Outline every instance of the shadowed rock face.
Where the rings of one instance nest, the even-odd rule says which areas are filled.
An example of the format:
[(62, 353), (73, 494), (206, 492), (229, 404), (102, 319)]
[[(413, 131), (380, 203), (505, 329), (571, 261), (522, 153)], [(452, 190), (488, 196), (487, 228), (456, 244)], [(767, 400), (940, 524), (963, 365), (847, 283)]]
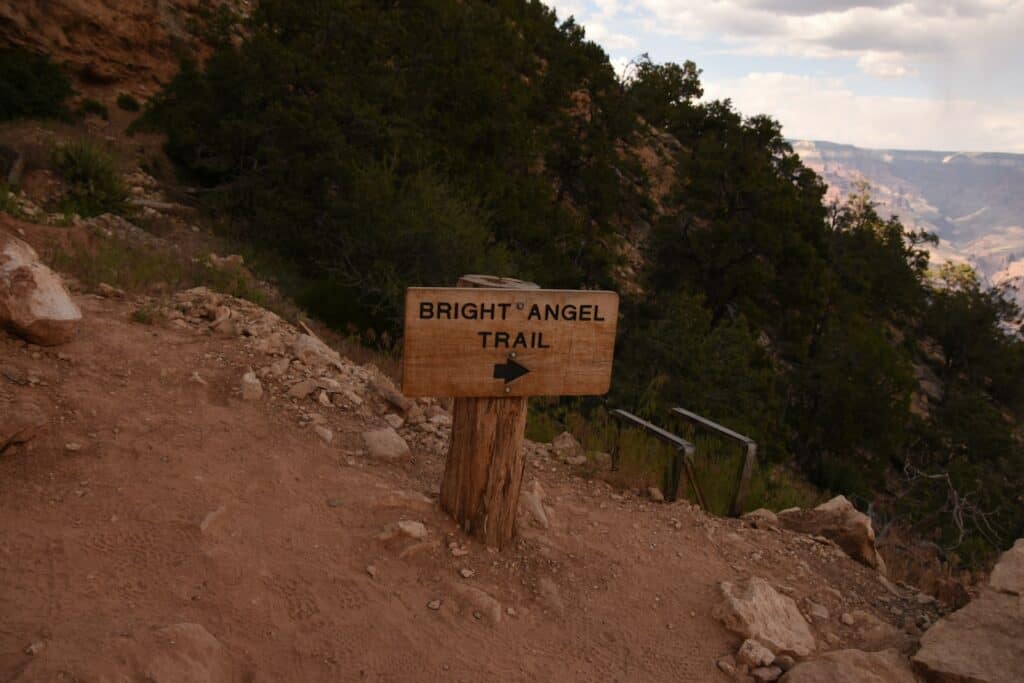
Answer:
[(0, 232), (0, 325), (34, 343), (47, 346), (65, 343), (75, 335), (81, 318), (81, 312), (71, 299), (60, 277), (41, 263), (35, 251), (26, 243), (4, 232)]
[(133, 90), (155, 91), (160, 81), (166, 81), (177, 71), (179, 49), (195, 42), (188, 31), (189, 21), (199, 4), (199, 0), (21, 0), (0, 4), (0, 42), (47, 54), (57, 63), (63, 63), (82, 84), (99, 86), (117, 84), (128, 85)]
[(992, 574), (989, 585), (976, 600), (940, 621), (922, 637), (920, 649), (913, 659), (915, 669), (930, 683), (999, 683), (1024, 680), (1024, 553), (1024, 539), (1020, 539), (998, 562)]

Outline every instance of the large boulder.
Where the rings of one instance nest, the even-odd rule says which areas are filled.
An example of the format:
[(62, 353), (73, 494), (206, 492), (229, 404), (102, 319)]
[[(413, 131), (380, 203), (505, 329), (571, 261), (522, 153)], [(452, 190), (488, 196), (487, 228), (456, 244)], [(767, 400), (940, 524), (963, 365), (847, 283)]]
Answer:
[(915, 669), (931, 683), (998, 683), (1024, 680), (1024, 539), (1020, 539), (999, 560), (993, 570), (989, 584), (975, 600), (935, 624), (921, 639), (921, 647), (913, 659)]
[(715, 610), (715, 616), (732, 632), (746, 639), (756, 640), (777, 655), (781, 654), (805, 657), (815, 649), (816, 642), (807, 622), (792, 598), (779, 593), (764, 579), (753, 577), (741, 583), (721, 582), (720, 587), (724, 602)]
[(1006, 683), (1024, 681), (1024, 607), (1020, 596), (993, 590), (985, 590), (979, 597), (961, 609), (939, 621), (921, 637), (921, 646), (913, 659), (914, 668), (930, 683)]
[(1002, 592), (1020, 596), (1024, 596), (1024, 538), (1017, 540), (1012, 548), (1003, 554), (991, 573), (989, 585), (992, 589)]
[(5, 232), (0, 231), (0, 325), (31, 342), (42, 345), (55, 345), (67, 342), (75, 335), (82, 316), (80, 311), (71, 298), (60, 277), (42, 263), (34, 250), (25, 242)]
[(840, 495), (811, 510), (797, 509), (783, 511), (778, 514), (778, 520), (783, 528), (805, 534), (822, 536), (835, 542), (847, 555), (861, 563), (884, 572), (884, 563), (876, 548), (875, 534), (869, 517), (858, 511), (848, 499)]
[(800, 663), (795, 666), (780, 679), (780, 683), (917, 683), (908, 660), (895, 650), (887, 650), (871, 653), (851, 649), (832, 651)]

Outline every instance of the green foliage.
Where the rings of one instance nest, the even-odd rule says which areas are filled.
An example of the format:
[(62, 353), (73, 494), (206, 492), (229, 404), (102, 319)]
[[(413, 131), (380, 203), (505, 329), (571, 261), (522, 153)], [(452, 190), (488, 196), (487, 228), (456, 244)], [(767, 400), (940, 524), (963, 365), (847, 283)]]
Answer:
[(116, 102), (119, 108), (125, 111), (132, 112), (136, 112), (141, 109), (141, 105), (135, 97), (127, 93), (122, 93), (118, 95)]
[(159, 289), (179, 290), (203, 286), (263, 305), (265, 297), (243, 273), (215, 268), (209, 262), (186, 259), (172, 253), (120, 239), (103, 236), (98, 238), (90, 245), (75, 244), (68, 247), (52, 246), (46, 251), (46, 261), (62, 272), (69, 273), (89, 289), (97, 289), (101, 282), (132, 293), (151, 293)]
[(106, 106), (96, 100), (89, 98), (84, 98), (80, 104), (77, 111), (78, 115), (82, 117), (93, 115), (105, 120), (109, 120), (109, 112)]
[(4, 184), (0, 184), (0, 211), (9, 215), (17, 217), (21, 217), (21, 211), (16, 199), (15, 194), (9, 187)]
[[(341, 0), (302, 5), (274, 0), (261, 4), (247, 28), (251, 37), (238, 50), (226, 45), (209, 60), (203, 73), (189, 63), (156, 101), (143, 124), (167, 131), (169, 152), (195, 180), (214, 188), (215, 206), (231, 214), (246, 237), (276, 251), (318, 280), (331, 280), (340, 291), (355, 292), (359, 305), (382, 324), (398, 323), (402, 289), (409, 283), (449, 284), (469, 269), (530, 277), (551, 286), (608, 285), (613, 258), (604, 245), (613, 239), (610, 221), (624, 199), (636, 191), (616, 173), (615, 134), (627, 134), (634, 126), (607, 58), (572, 21), (557, 26), (552, 12), (536, 2), (463, 3), (447, 0), (374, 8)], [(575, 112), (568, 108), (573, 96), (582, 104)]]
[(21, 118), (47, 118), (68, 120), (71, 115), (64, 102), (73, 94), (70, 78), (60, 67), (52, 63), (48, 57), (16, 49), (0, 50), (0, 121)]
[(60, 208), (67, 214), (76, 213), (84, 217), (95, 216), (104, 213), (119, 213), (123, 211), (128, 196), (112, 156), (100, 146), (87, 140), (67, 142), (55, 148), (52, 155), (52, 162), (56, 171), (69, 186), (60, 201)]
[[(704, 102), (699, 70), (693, 62), (656, 64), (644, 54), (620, 82), (605, 55), (573, 20), (560, 22), (542, 3), (525, 0), (470, 3), (453, 0), (375, 4), (336, 0), (311, 3), (265, 0), (239, 30), (239, 17), (224, 13), (215, 22), (217, 51), (201, 68), (188, 62), (137, 124), (166, 132), (168, 153), (238, 238), (277, 258), (295, 278), (292, 291), (304, 305), (338, 329), (374, 329), (376, 338), (398, 331), (404, 288), (412, 284), (448, 285), (471, 270), (518, 276), (552, 287), (613, 287), (627, 234), (643, 258), (633, 295), (624, 295), (611, 402), (663, 423), (671, 406), (685, 406), (757, 439), (763, 466), (752, 484), (752, 504), (781, 507), (815, 500), (800, 477), (825, 490), (850, 495), (862, 508), (884, 497), (897, 521), (937, 530), (939, 542), (974, 561), (1022, 531), (1020, 439), (1014, 431), (1023, 401), (1024, 346), (1006, 331), (1020, 313), (963, 271), (928, 274), (928, 247), (936, 238), (880, 216), (863, 186), (846, 203), (824, 206), (825, 186), (786, 142), (780, 124), (767, 116), (743, 117), (728, 100)], [(599, 401), (535, 401), (528, 432), (542, 441), (569, 427), (589, 449), (608, 451), (614, 430)], [(622, 450), (622, 483), (664, 486), (669, 459), (655, 446), (637, 441)], [(724, 505), (739, 462), (735, 450), (704, 441), (701, 468), (717, 510)], [(644, 193), (653, 184), (632, 151), (655, 146), (667, 154), (674, 185), (656, 206)], [(943, 396), (921, 409), (919, 374), (934, 371)]]

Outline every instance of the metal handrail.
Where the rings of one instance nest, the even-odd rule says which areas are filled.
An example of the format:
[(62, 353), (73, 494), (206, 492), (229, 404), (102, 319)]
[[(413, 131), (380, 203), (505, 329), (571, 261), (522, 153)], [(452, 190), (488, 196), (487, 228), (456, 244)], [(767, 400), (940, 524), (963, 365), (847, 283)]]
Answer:
[[(684, 495), (683, 485), (684, 481), (681, 475), (684, 471), (694, 490), (699, 505), (704, 509), (708, 510), (705, 498), (694, 471), (694, 462), (695, 446), (686, 440), (639, 417), (622, 409), (613, 409), (609, 413), (620, 420), (627, 422), (648, 432), (657, 438), (676, 448), (677, 460), (682, 461), (682, 468), (674, 468), (672, 473), (676, 490), (666, 492), (666, 500), (675, 501)], [(618, 469), (618, 439), (612, 454), (612, 469)]]
[(740, 516), (743, 512), (743, 504), (749, 489), (750, 480), (757, 463), (757, 455), (758, 445), (754, 440), (746, 436), (704, 417), (680, 407), (673, 407), (671, 412), (687, 419), (696, 424), (742, 444), (746, 447), (746, 455), (738, 477), (737, 488), (730, 512), (731, 516)]

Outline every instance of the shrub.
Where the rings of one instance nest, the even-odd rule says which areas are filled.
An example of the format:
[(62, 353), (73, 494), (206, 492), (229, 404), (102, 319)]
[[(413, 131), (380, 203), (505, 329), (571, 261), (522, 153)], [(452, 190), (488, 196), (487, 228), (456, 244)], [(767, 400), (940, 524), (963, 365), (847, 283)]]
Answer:
[(116, 102), (118, 107), (124, 111), (135, 112), (140, 110), (141, 106), (137, 99), (128, 93), (122, 93), (118, 95)]
[(95, 216), (104, 213), (118, 213), (124, 210), (127, 193), (111, 155), (95, 143), (83, 140), (64, 144), (56, 148), (53, 153), (53, 164), (60, 176), (70, 185), (60, 202), (60, 208), (66, 213), (76, 213), (84, 217)]
[(80, 103), (77, 113), (82, 117), (93, 115), (97, 116), (105, 120), (109, 120), (109, 113), (106, 106), (96, 100), (90, 98), (86, 98)]
[(21, 118), (52, 118), (66, 120), (70, 118), (70, 113), (64, 102), (73, 92), (70, 79), (64, 71), (47, 57), (16, 49), (0, 50), (0, 121)]

